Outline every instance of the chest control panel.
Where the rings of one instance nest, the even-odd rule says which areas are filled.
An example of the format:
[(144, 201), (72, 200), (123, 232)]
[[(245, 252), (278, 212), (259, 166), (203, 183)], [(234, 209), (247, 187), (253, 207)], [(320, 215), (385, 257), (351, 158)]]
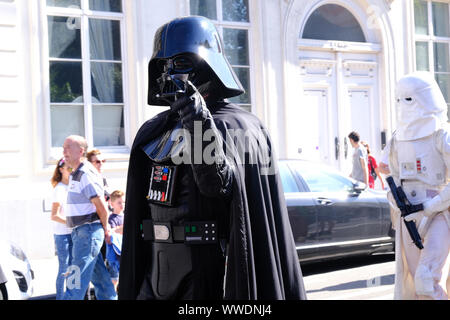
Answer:
[(177, 168), (176, 166), (160, 165), (152, 165), (149, 190), (147, 197), (146, 196), (147, 200), (153, 203), (171, 206), (173, 205), (173, 195), (175, 184), (175, 180)]

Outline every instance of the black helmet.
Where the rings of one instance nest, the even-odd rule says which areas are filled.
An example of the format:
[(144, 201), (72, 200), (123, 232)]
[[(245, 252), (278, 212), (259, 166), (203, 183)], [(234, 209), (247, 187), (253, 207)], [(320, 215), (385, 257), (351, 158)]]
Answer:
[[(189, 79), (197, 88), (209, 81), (213, 81), (209, 86), (208, 91), (214, 91), (216, 98), (227, 98), (237, 96), (245, 92), (242, 86), (225, 56), (223, 50), (222, 42), (215, 26), (210, 20), (204, 17), (196, 16), (190, 16), (175, 19), (161, 26), (155, 33), (153, 54), (148, 66), (149, 81), (148, 98), (148, 104), (153, 105), (167, 105), (164, 100), (159, 99), (157, 95), (160, 91), (160, 87), (157, 80), (164, 71), (165, 65), (169, 62), (171, 66), (178, 64), (182, 70), (186, 60), (192, 60), (193, 64), (187, 64), (194, 67), (187, 72), (177, 71), (173, 73), (191, 73), (195, 79)], [(176, 58), (180, 58), (178, 63)]]

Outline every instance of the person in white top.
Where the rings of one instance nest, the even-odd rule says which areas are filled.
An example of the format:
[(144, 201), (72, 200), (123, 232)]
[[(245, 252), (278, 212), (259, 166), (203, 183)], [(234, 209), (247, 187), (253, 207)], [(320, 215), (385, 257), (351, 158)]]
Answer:
[(450, 164), (450, 136), (448, 131), (447, 106), (441, 91), (433, 75), (427, 72), (416, 72), (402, 77), (397, 84), (396, 93), (398, 114), (397, 129), (385, 149), (385, 154), (382, 162), (386, 165), (386, 171), (392, 175), (397, 186), (402, 186), (408, 200), (413, 205), (422, 204), (424, 209), (404, 217), (408, 221), (415, 221), (419, 234), (423, 241), (423, 249), (419, 249), (413, 243), (400, 216), (399, 210), (390, 195), (392, 222), (396, 232), (396, 273), (394, 299), (449, 299), (450, 287), (450, 262), (450, 187), (448, 183)]
[(71, 264), (72, 256), (72, 242), (71, 235), (72, 229), (66, 226), (65, 208), (67, 200), (68, 184), (70, 172), (64, 158), (61, 158), (58, 162), (51, 179), (51, 183), (53, 187), (53, 193), (51, 217), (54, 227), (53, 226), (56, 253), (58, 257), (59, 266), (56, 281), (56, 299), (61, 300), (64, 293), (66, 274), (68, 268)]

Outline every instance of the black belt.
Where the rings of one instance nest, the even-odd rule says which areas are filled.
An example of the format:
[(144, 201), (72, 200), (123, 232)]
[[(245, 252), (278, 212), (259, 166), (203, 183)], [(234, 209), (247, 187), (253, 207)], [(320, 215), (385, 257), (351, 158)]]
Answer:
[(218, 237), (217, 225), (216, 221), (188, 221), (180, 225), (175, 225), (170, 222), (157, 222), (147, 219), (149, 220), (143, 220), (142, 225), (143, 238), (147, 241), (171, 243), (200, 244), (206, 244), (217, 243)]

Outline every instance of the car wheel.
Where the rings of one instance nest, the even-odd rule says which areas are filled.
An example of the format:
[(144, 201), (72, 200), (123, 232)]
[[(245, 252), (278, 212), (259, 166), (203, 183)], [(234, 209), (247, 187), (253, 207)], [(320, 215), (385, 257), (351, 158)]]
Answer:
[(7, 289), (6, 290), (6, 285), (5, 283), (1, 283), (0, 286), (0, 300), (8, 300)]

